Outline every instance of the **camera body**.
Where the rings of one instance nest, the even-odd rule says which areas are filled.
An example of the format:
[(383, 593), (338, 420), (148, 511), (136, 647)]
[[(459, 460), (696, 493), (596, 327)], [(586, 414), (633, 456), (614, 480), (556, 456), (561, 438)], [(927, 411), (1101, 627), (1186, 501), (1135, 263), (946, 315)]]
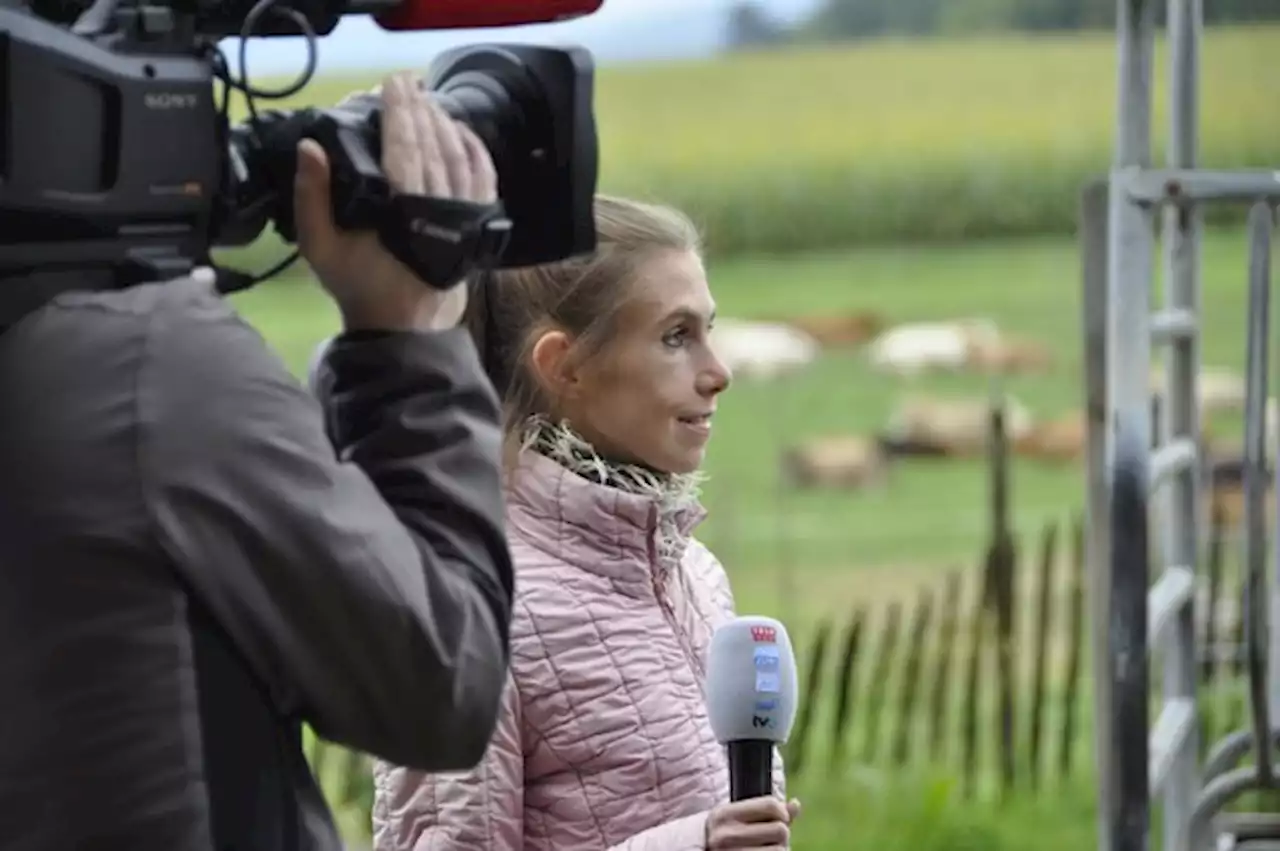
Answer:
[(226, 136), (215, 104), (212, 65), (194, 50), (180, 51), (167, 39), (151, 43), (122, 37), (105, 43), (82, 37), (19, 10), (0, 7), (0, 117), (0, 279), (26, 272), (64, 268), (119, 268), (123, 277), (182, 274), (207, 257), (212, 219), (226, 158)]
[[(374, 214), (392, 193), (380, 168), (379, 96), (371, 94), (354, 97), (336, 108), (265, 112), (255, 107), (246, 123), (231, 127), (225, 96), (230, 88), (255, 93), (247, 79), (233, 80), (215, 41), (226, 21), (204, 34), (192, 9), (136, 5), (116, 8), (114, 0), (100, 0), (70, 28), (0, 0), (0, 324), (6, 303), (17, 303), (16, 282), (60, 274), (74, 288), (115, 286), (179, 276), (208, 261), (212, 247), (248, 244), (272, 222), (285, 242), (295, 240), (291, 203), (297, 141), (312, 137), (326, 147), (333, 169), (335, 221), (348, 229), (372, 228)], [(494, 161), (511, 234), (497, 265), (518, 266), (554, 261), (595, 250), (593, 203), (597, 178), (597, 143), (592, 106), (593, 64), (586, 50), (509, 45), (482, 45), (451, 50), (438, 57), (426, 82), (450, 115), (470, 126), (487, 146)], [(264, 9), (289, 18), (315, 42), (309, 20), (332, 29), (334, 12), (316, 5), (302, 10), (265, 0), (248, 13), (251, 25)], [(215, 90), (219, 80), (226, 86), (220, 103)]]

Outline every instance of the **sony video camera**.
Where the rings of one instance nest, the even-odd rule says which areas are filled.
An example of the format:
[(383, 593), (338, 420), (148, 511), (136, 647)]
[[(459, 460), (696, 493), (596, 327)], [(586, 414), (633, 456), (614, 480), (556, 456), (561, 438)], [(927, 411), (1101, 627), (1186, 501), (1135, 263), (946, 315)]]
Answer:
[[(357, 0), (335, 11), (331, 0), (259, 0), (254, 4), (205, 0), (97, 0), (86, 9), (76, 0), (0, 0), (0, 326), (62, 290), (114, 288), (184, 275), (210, 261), (210, 248), (250, 244), (272, 222), (285, 242), (294, 242), (292, 199), (296, 144), (307, 136), (324, 145), (332, 167), (335, 222), (347, 229), (376, 228), (385, 241), (392, 194), (380, 167), (379, 98), (371, 94), (350, 99), (338, 108), (264, 111), (258, 101), (290, 97), (301, 91), (315, 70), (317, 35), (331, 31), (342, 13), (393, 11), (387, 0)], [(597, 138), (592, 108), (593, 64), (586, 50), (497, 44), (457, 48), (438, 56), (425, 82), (451, 116), (467, 124), (485, 142), (497, 169), (500, 203), (490, 215), (457, 225), (476, 264), (506, 267), (549, 262), (594, 250), (596, 238), (592, 211), (597, 178)], [(217, 41), (229, 35), (305, 35), (310, 49), (306, 71), (294, 84), (273, 90), (258, 89), (246, 76), (243, 40), (236, 77)], [(232, 292), (278, 273), (289, 261), (259, 275), (220, 269), (220, 287)], [(229, 112), (232, 91), (244, 97), (250, 117), (233, 128)], [(562, 5), (597, 8), (601, 0), (556, 0)], [(428, 28), (414, 23), (386, 28)]]

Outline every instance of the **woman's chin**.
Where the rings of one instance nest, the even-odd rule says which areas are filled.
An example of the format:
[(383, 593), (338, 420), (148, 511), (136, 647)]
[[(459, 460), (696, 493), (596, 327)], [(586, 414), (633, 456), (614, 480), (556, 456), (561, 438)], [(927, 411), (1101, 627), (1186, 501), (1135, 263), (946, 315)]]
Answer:
[(694, 473), (701, 467), (705, 456), (705, 448), (699, 448), (694, 450), (684, 449), (677, 453), (673, 453), (660, 468), (669, 474), (680, 475)]

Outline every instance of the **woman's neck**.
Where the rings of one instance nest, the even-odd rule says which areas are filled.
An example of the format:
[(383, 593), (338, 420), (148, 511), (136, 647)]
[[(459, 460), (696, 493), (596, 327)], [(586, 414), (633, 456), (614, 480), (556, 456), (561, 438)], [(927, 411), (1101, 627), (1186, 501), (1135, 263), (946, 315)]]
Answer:
[(653, 497), (662, 507), (677, 510), (696, 503), (704, 476), (700, 473), (675, 474), (658, 471), (639, 464), (617, 461), (604, 457), (584, 438), (565, 421), (556, 422), (539, 414), (527, 419), (521, 433), (521, 449), (535, 451), (580, 476), (596, 483), (628, 492)]

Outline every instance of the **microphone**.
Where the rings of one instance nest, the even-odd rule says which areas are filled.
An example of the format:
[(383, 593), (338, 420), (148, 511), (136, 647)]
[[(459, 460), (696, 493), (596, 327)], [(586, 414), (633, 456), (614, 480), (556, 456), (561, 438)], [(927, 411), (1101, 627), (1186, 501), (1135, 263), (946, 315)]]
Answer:
[(730, 801), (734, 802), (772, 794), (773, 746), (787, 742), (796, 715), (797, 679), (794, 652), (784, 625), (775, 619), (758, 616), (737, 617), (716, 630), (710, 645), (707, 674), (707, 699), (711, 726), (718, 741), (726, 746), (730, 777)]
[(374, 19), (381, 28), (393, 31), (500, 27), (559, 21), (585, 16), (598, 10), (605, 0), (402, 0), (396, 6), (374, 15)]

